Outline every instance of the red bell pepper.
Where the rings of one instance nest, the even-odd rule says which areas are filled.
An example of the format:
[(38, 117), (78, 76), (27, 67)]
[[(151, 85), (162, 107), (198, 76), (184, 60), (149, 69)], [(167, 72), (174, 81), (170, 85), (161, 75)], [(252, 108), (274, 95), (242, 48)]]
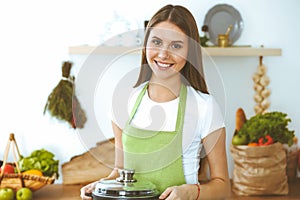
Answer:
[(264, 136), (266, 137), (261, 137), (258, 141), (259, 146), (266, 146), (272, 144), (274, 143), (272, 142), (274, 142), (272, 137), (269, 135)]

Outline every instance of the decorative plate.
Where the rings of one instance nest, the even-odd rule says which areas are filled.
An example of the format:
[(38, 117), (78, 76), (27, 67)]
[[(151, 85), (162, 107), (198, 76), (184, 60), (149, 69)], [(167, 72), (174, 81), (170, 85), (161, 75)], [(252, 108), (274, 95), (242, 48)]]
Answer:
[(229, 44), (231, 45), (240, 37), (243, 27), (243, 22), (240, 13), (233, 7), (227, 4), (218, 4), (211, 8), (206, 15), (204, 21), (204, 25), (208, 26), (208, 29), (209, 39), (214, 45), (218, 45), (218, 35), (221, 34), (225, 34), (229, 26), (232, 25), (232, 28), (229, 34)]

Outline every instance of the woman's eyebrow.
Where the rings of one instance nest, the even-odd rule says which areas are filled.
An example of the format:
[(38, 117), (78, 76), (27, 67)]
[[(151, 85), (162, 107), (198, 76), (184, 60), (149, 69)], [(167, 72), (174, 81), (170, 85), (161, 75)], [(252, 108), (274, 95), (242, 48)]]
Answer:
[[(181, 40), (174, 40), (169, 43), (185, 43)], [(162, 39), (157, 36), (152, 36), (152, 39), (158, 39), (163, 41), (163, 39)]]
[(162, 40), (162, 39), (156, 36), (152, 36), (151, 38), (153, 39), (157, 39)]

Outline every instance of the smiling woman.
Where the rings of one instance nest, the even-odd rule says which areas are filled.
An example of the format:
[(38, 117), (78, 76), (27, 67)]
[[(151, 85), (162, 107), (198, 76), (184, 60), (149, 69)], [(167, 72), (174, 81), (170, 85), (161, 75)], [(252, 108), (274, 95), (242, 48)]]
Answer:
[[(81, 199), (92, 199), (87, 193), (92, 193), (94, 197), (101, 199), (101, 186), (121, 180), (118, 173), (121, 169), (134, 170), (137, 184), (147, 181), (154, 185), (159, 194), (159, 199), (186, 199), (197, 200), (201, 198), (224, 198), (229, 195), (230, 184), (228, 175), (225, 145), (225, 129), (224, 120), (219, 107), (213, 96), (209, 94), (204, 77), (199, 33), (195, 20), (189, 10), (182, 6), (166, 5), (156, 12), (148, 24), (146, 29), (143, 47), (140, 72), (137, 81), (129, 95), (129, 99), (123, 99), (125, 107), (121, 107), (119, 102), (112, 105), (112, 126), (115, 138), (115, 167), (110, 174), (99, 182), (89, 184), (81, 189)], [(209, 162), (211, 180), (207, 183), (199, 183), (198, 174), (200, 159), (199, 152), (204, 148)], [(120, 114), (122, 112), (131, 114), (129, 116)], [(123, 115), (128, 119), (120, 119)], [(126, 188), (122, 193), (127, 194)]]

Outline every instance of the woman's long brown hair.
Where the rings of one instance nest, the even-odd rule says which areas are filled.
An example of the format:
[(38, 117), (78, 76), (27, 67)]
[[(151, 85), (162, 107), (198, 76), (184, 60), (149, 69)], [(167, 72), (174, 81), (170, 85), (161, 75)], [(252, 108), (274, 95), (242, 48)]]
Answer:
[(197, 25), (195, 20), (193, 16), (190, 11), (186, 8), (182, 6), (176, 5), (166, 5), (156, 12), (152, 18), (147, 25), (146, 29), (145, 34), (142, 53), (141, 66), (139, 76), (137, 81), (134, 87), (138, 86), (146, 81), (150, 80), (151, 75), (152, 71), (148, 64), (146, 57), (146, 47), (149, 35), (152, 28), (157, 24), (164, 21), (168, 21), (174, 24), (180, 28), (189, 38), (189, 49), (187, 57), (187, 61), (184, 67), (180, 72), (183, 76), (182, 82), (187, 85), (191, 86), (196, 90), (200, 91), (204, 93), (208, 93), (207, 86), (205, 81), (202, 60), (202, 56), (200, 42), (200, 37)]

